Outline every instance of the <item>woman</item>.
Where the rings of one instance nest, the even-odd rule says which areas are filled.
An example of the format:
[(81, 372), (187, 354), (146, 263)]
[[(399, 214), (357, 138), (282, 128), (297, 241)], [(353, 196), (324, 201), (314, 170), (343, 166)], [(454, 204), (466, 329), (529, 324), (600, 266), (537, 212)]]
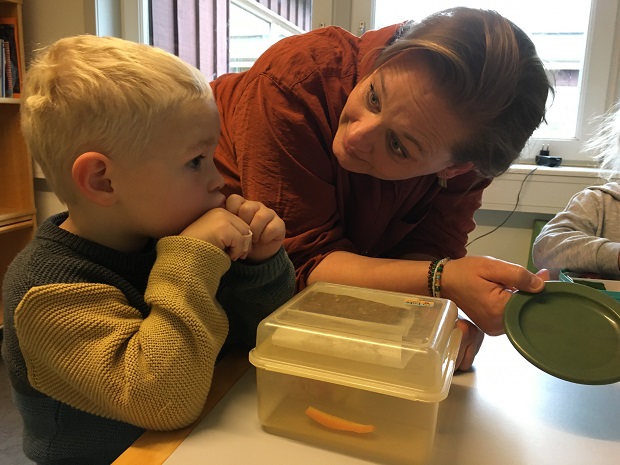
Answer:
[[(239, 193), (249, 199), (259, 198), (283, 218), (288, 228), (285, 246), (296, 268), (298, 289), (318, 280), (419, 294), (430, 294), (453, 300), (484, 332), (494, 335), (503, 333), (502, 311), (515, 288), (535, 293), (543, 289), (546, 272), (537, 277), (522, 267), (487, 257), (465, 257), (467, 236), (476, 227), (472, 215), (481, 205), (481, 193), (493, 177), (503, 173), (518, 156), (529, 136), (543, 120), (548, 93), (552, 91), (542, 64), (529, 38), (511, 22), (492, 11), (457, 8), (434, 14), (417, 24), (409, 23), (387, 27), (358, 37), (334, 26), (281, 40), (264, 53), (248, 72), (221, 76), (212, 83), (222, 120), (222, 136), (216, 152), (216, 164), (226, 179), (226, 194)], [(464, 339), (459, 361), (461, 370), (469, 367), (482, 341), (482, 333), (467, 321), (461, 321)]]

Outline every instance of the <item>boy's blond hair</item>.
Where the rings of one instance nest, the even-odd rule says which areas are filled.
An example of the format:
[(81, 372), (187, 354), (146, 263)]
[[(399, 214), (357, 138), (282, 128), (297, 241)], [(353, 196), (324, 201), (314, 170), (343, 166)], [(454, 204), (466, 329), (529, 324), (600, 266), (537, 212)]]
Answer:
[(80, 35), (61, 39), (40, 51), (28, 70), (22, 95), (21, 125), (30, 153), (40, 165), (50, 185), (61, 201), (67, 202), (72, 199), (70, 176), (74, 160), (82, 153), (90, 151), (100, 152), (111, 158), (122, 156), (136, 156), (142, 153), (149, 140), (172, 111), (180, 111), (190, 102), (203, 98), (213, 98), (209, 83), (200, 71), (173, 55), (158, 48), (117, 38)]

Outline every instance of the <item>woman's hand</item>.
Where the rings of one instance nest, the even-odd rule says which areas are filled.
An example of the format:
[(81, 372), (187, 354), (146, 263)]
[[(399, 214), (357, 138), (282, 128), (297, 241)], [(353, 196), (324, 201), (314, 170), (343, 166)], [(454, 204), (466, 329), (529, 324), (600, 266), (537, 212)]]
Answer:
[(535, 275), (522, 266), (490, 257), (474, 256), (448, 261), (444, 266), (441, 281), (441, 296), (452, 300), (481, 330), (490, 335), (499, 335), (504, 333), (503, 317), (504, 309), (514, 291), (519, 290), (533, 293), (540, 292), (544, 287), (544, 281), (549, 279), (549, 274), (547, 270), (541, 270)]
[(465, 319), (459, 319), (457, 322), (457, 327), (462, 331), (462, 338), (456, 362), (456, 370), (461, 371), (465, 371), (471, 369), (475, 358), (482, 344), (484, 337), (484, 333), (476, 326), (471, 322)]

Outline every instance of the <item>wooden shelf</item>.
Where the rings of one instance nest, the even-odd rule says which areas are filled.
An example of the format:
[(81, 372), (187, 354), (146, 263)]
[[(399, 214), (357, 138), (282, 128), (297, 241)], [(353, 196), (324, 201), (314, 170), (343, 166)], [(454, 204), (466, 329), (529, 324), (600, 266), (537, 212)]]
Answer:
[[(0, 98), (0, 173), (2, 173), (2, 182), (0, 182), (0, 282), (3, 281), (6, 270), (13, 259), (32, 239), (36, 226), (36, 213), (34, 201), (32, 163), (20, 129), (20, 106), (21, 100), (17, 98)], [(19, 49), (19, 59), (23, 68), (25, 61), (23, 45), (22, 16), (22, 0), (0, 0), (0, 17), (16, 17), (18, 29)], [(3, 312), (0, 312), (0, 328), (3, 324)], [(22, 77), (25, 72), (22, 67)]]
[(21, 103), (21, 99), (19, 98), (10, 98), (0, 97), (0, 104), (13, 104), (18, 105)]
[(12, 215), (0, 215), (0, 235), (13, 230), (17, 229), (21, 229), (34, 226), (35, 222), (35, 211), (31, 212), (16, 212)]
[(33, 215), (36, 211), (33, 209), (28, 209), (5, 207), (0, 206), (0, 226), (4, 225), (4, 224), (13, 220), (17, 221), (21, 221), (20, 218)]

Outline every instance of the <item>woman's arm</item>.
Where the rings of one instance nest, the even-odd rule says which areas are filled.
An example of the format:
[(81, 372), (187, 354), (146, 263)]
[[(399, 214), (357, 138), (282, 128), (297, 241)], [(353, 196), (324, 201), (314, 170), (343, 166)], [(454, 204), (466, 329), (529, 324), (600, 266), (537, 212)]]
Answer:
[(317, 281), (335, 282), (342, 284), (423, 295), (428, 295), (427, 284), (427, 273), (431, 261), (423, 261), (394, 259), (374, 258), (343, 251), (334, 251), (325, 257), (314, 269), (309, 275), (308, 284)]
[[(548, 279), (546, 271), (537, 276), (531, 273), (525, 267), (489, 257), (465, 257), (445, 263), (441, 280), (441, 296), (451, 300), (468, 315), (476, 325), (489, 335), (503, 334), (503, 311), (514, 290), (521, 290), (529, 292), (540, 292), (544, 286), (543, 279)], [(345, 252), (336, 251), (325, 257), (310, 274), (309, 282), (323, 281), (423, 295), (428, 295), (427, 283), (430, 261), (424, 261), (372, 258)]]

